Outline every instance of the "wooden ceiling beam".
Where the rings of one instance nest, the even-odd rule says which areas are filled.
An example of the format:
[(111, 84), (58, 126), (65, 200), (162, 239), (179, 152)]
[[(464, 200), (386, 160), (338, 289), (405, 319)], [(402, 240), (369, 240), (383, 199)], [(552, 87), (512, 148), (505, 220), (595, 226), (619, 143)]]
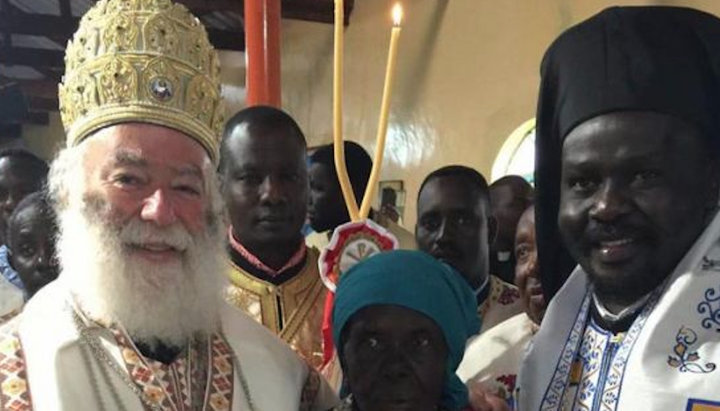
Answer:
[(27, 96), (27, 103), (30, 111), (58, 111), (58, 98), (47, 98), (45, 97)]
[(70, 0), (58, 0), (59, 4), (59, 7), (61, 16), (66, 17), (72, 17), (72, 12), (70, 2)]
[(3, 142), (12, 139), (21, 137), (22, 133), (22, 128), (21, 124), (0, 124), (0, 142)]
[(18, 83), (26, 97), (35, 97), (57, 99), (58, 91), (58, 82), (47, 80), (23, 80), (4, 77), (0, 77), (0, 83)]
[[(34, 14), (26, 13), (15, 15), (11, 17), (4, 13), (0, 14), (0, 26), (15, 34), (22, 34), (48, 37), (57, 39), (59, 38), (70, 39), (78, 27), (79, 19), (74, 17), (70, 18), (46, 14)], [(208, 29), (208, 33), (210, 41), (217, 48), (229, 50), (244, 51), (244, 33), (241, 31), (235, 31), (212, 29)]]
[(33, 111), (29, 111), (26, 115), (23, 120), (23, 124), (42, 125), (49, 125), (49, 112)]
[[(333, 24), (334, 22), (334, 0), (282, 0), (282, 14), (283, 18)], [(345, 25), (348, 25), (351, 14), (354, 7), (354, 0), (345, 0), (344, 7)]]
[[(3, 42), (2, 47), (7, 48), (12, 45), (12, 41), (11, 30), (4, 25), (3, 24), (2, 33)], [(9, 0), (0, 0), (0, 14), (5, 15), (10, 15), (12, 6), (9, 2)]]
[(200, 15), (216, 11), (231, 11), (243, 13), (243, 0), (177, 0), (175, 1), (186, 6), (193, 14)]
[(19, 65), (35, 67), (50, 68), (64, 68), (64, 52), (56, 50), (41, 49), (35, 48), (13, 47), (5, 47), (0, 50), (0, 63), (11, 65)]

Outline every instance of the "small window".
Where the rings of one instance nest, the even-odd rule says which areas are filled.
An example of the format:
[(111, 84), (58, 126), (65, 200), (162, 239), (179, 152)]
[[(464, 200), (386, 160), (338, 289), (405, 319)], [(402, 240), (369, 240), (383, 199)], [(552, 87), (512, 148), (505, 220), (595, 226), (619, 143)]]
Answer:
[(501, 148), (493, 164), (491, 178), (494, 181), (506, 175), (520, 175), (533, 185), (534, 179), (535, 139), (535, 128), (536, 122), (534, 118), (525, 122), (511, 133)]

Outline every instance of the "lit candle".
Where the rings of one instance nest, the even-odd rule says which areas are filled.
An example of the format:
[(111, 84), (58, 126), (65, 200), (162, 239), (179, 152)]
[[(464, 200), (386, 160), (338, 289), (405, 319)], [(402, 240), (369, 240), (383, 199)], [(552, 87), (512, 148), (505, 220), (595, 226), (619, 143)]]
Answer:
[(398, 41), (401, 29), (402, 11), (400, 4), (396, 4), (392, 9), (393, 24), (388, 55), (382, 99), (376, 141), (376, 145), (373, 165), (360, 210), (360, 219), (368, 218), (372, 200), (375, 196), (384, 154), (388, 122), (388, 117), (396, 60)]
[(343, 93), (343, 41), (344, 19), (344, 0), (335, 0), (334, 52), (333, 103), (333, 127), (334, 157), (335, 165), (339, 182), (346, 204), (351, 221), (359, 221), (359, 216), (358, 206), (348, 174), (344, 155), (342, 103)]

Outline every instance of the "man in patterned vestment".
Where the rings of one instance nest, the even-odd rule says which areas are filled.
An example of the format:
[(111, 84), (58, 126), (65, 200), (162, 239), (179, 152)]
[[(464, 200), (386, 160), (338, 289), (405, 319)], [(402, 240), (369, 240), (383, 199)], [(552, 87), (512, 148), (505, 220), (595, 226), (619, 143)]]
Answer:
[(318, 249), (306, 246), (301, 230), (306, 217), (308, 187), (305, 137), (296, 122), (286, 113), (273, 107), (255, 106), (243, 110), (231, 118), (226, 126), (221, 149), (220, 171), (222, 186), (221, 190), (229, 211), (228, 248), (230, 267), (228, 274), (230, 282), (226, 289), (226, 299), (279, 336), (317, 369), (322, 365), (323, 355), (321, 332), (326, 291), (318, 271)]
[(478, 314), (482, 323), (481, 334), (498, 324), (518, 314), (523, 311), (517, 288), (489, 273), (489, 244), (497, 226), (491, 214), (487, 182), (481, 174), (472, 168), (456, 165), (443, 167), (430, 173), (423, 182), (419, 190), (417, 203), (418, 217), (415, 232), (415, 236), (419, 249), (449, 264), (461, 274), (475, 292), (478, 305)]
[(720, 282), (720, 217), (717, 213), (720, 115), (720, 20), (712, 15), (686, 8), (654, 7), (621, 7), (606, 10), (562, 34), (547, 51), (542, 66), (542, 79), (538, 110), (537, 149), (537, 238), (542, 286), (550, 291), (564, 280), (562, 243), (579, 264), (550, 303), (540, 329), (533, 339), (520, 372), (518, 400), (519, 410), (720, 410), (720, 347), (718, 289)]

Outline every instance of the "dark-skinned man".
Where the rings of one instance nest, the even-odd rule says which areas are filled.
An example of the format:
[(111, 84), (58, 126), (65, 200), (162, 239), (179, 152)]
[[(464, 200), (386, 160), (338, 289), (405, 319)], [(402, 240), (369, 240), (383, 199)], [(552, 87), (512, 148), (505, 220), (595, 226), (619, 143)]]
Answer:
[(488, 273), (488, 240), (493, 237), (496, 225), (490, 214), (488, 188), (485, 178), (477, 171), (469, 167), (454, 165), (441, 168), (429, 174), (420, 187), (417, 203), (418, 218), (415, 231), (415, 236), (419, 249), (452, 266), (464, 277), (476, 294), (478, 305), (478, 314), (482, 321), (481, 334), (505, 320), (522, 312), (522, 307), (517, 289), (513, 286)]
[[(349, 222), (350, 219), (335, 169), (333, 145), (326, 145), (320, 147), (311, 154), (309, 161), (309, 173), (310, 189), (308, 213), (310, 224), (315, 232), (307, 236), (307, 243), (321, 249), (326, 247), (335, 228), (340, 225)], [(373, 164), (369, 154), (358, 144), (351, 141), (344, 141), (345, 158), (348, 174), (356, 199), (360, 203), (364, 195)], [(389, 230), (398, 240), (400, 249), (415, 249), (415, 242), (412, 234), (396, 223), (392, 219), (372, 210), (370, 218)]]
[(502, 177), (494, 182), (489, 187), (490, 203), (492, 214), (497, 222), (497, 232), (490, 246), (490, 272), (509, 284), (514, 282), (516, 260), (513, 251), (517, 225), (521, 215), (532, 202), (533, 194), (532, 186), (519, 175), (508, 175)]
[(18, 203), (29, 194), (42, 188), (46, 181), (48, 172), (48, 166), (46, 162), (28, 151), (21, 149), (9, 149), (0, 152), (0, 288), (4, 289), (11, 293), (25, 295), (25, 288), (20, 277), (10, 264), (6, 240), (8, 221)]
[(519, 384), (519, 410), (704, 410), (720, 408), (720, 354), (717, 298), (720, 281), (720, 219), (717, 215), (720, 89), (718, 71), (720, 56), (720, 20), (708, 14), (687, 8), (629, 7), (610, 8), (565, 32), (550, 47), (543, 60), (538, 115), (536, 188), (538, 194), (536, 206), (539, 264), (543, 289), (554, 291), (564, 280), (564, 246), (579, 265), (549, 303), (540, 329), (532, 341), (521, 370)]
[(322, 362), (321, 327), (325, 290), (318, 273), (318, 250), (306, 247), (301, 230), (306, 217), (308, 181), (305, 156), (306, 146), (304, 135), (294, 120), (280, 109), (257, 105), (238, 112), (226, 125), (221, 151), (220, 173), (222, 182), (222, 192), (228, 208), (231, 226), (228, 233), (228, 248), (232, 267), (229, 273), (231, 284), (227, 289), (227, 299), (280, 337), (317, 368)]
[(530, 206), (521, 216), (517, 227), (514, 253), (517, 261), (515, 281), (525, 312), (511, 317), (476, 338), (466, 346), (465, 357), (455, 373), (471, 388), (471, 392), (499, 397), (512, 406), (518, 372), (527, 346), (533, 335), (537, 332), (545, 306), (540, 285), (539, 286), (535, 230), (534, 207)]

